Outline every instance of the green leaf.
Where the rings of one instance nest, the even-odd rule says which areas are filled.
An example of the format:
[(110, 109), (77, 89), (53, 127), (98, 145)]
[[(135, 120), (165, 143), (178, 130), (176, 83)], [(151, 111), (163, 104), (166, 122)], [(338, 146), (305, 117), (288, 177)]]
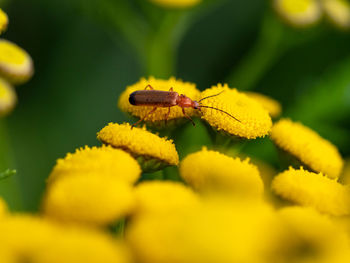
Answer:
[(4, 172), (0, 173), (0, 180), (7, 178), (16, 174), (17, 171), (12, 169), (12, 170), (10, 169), (5, 170)]

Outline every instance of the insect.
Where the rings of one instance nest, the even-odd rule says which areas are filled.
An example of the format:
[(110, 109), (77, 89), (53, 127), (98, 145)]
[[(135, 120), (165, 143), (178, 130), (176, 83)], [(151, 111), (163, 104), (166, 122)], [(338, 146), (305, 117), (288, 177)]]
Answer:
[[(170, 113), (171, 107), (176, 106), (181, 107), (183, 112), (184, 116), (192, 122), (193, 126), (195, 126), (194, 122), (189, 115), (185, 112), (185, 108), (192, 108), (201, 111), (201, 108), (210, 108), (224, 113), (239, 122), (242, 122), (227, 112), (220, 109), (209, 106), (202, 105), (201, 102), (202, 101), (209, 98), (220, 95), (223, 91), (217, 94), (205, 97), (198, 101), (194, 101), (188, 97), (182, 94), (180, 95), (176, 92), (172, 88), (168, 91), (155, 90), (151, 85), (147, 85), (144, 90), (139, 90), (134, 92), (130, 94), (129, 99), (129, 104), (136, 106), (153, 106), (154, 108), (149, 112), (141, 119), (132, 125), (132, 128), (147, 118), (151, 114), (156, 111), (157, 108), (162, 107), (168, 107), (168, 111), (164, 118), (166, 122)], [(151, 90), (147, 90), (148, 87)]]

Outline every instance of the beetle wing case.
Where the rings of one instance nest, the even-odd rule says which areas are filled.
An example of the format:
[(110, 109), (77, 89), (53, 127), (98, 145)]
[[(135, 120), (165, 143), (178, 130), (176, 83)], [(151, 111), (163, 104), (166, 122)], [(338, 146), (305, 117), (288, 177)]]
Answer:
[(177, 100), (179, 96), (177, 92), (168, 91), (150, 90), (139, 90), (141, 91), (136, 91), (130, 94), (129, 99), (130, 104), (132, 105), (139, 106), (170, 107), (177, 105)]

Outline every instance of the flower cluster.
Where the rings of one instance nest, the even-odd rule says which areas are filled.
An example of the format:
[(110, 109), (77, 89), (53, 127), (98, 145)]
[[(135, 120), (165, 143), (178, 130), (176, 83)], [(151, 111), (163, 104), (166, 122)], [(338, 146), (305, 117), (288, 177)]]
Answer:
[(283, 19), (289, 24), (293, 26), (300, 27), (306, 27), (315, 24), (320, 21), (323, 15), (324, 15), (337, 27), (341, 29), (350, 29), (350, 5), (349, 1), (345, 0), (273, 0), (273, 6), (279, 16)]
[[(176, 147), (177, 142), (153, 133), (144, 126), (140, 128), (127, 124), (109, 123), (96, 134), (101, 146), (80, 148), (57, 161), (48, 179), (40, 216), (16, 215), (9, 213), (5, 204), (0, 198), (0, 257), (12, 262), (133, 262), (148, 263), (179, 262), (183, 263), (202, 262), (348, 262), (350, 258), (349, 219), (341, 220), (350, 214), (350, 187), (337, 181), (344, 163), (335, 146), (304, 125), (283, 118), (273, 124), (270, 115), (277, 116), (276, 110), (268, 110), (272, 99), (261, 95), (245, 94), (220, 84), (200, 93), (193, 84), (174, 79), (164, 80), (148, 78), (128, 87), (119, 99), (119, 107), (127, 113), (142, 119), (149, 108), (142, 106), (128, 105), (128, 95), (151, 84), (157, 91), (159, 83), (162, 91), (171, 86), (176, 91), (199, 101), (188, 113), (192, 118), (200, 118), (209, 130), (233, 142), (239, 143), (243, 140), (254, 144), (254, 139), (266, 135), (287, 155), (298, 161), (298, 167), (291, 167), (274, 175), (264, 172), (262, 162), (240, 157), (232, 144), (225, 150), (222, 145), (206, 146), (180, 159)], [(170, 118), (183, 118), (180, 105), (171, 106), (171, 114), (165, 116), (160, 102), (153, 116), (147, 119), (145, 123), (176, 133), (178, 122), (170, 130), (168, 125), (152, 125)], [(166, 176), (170, 169), (179, 176), (171, 180)], [(177, 172), (170, 167), (178, 166)]]
[[(31, 57), (25, 51), (15, 44), (11, 42), (4, 39), (0, 39), (0, 117), (8, 114), (14, 107), (17, 101), (17, 97), (12, 85), (21, 84), (29, 80), (33, 73), (33, 63)], [(8, 25), (8, 18), (6, 14), (1, 8), (0, 11), (0, 34), (6, 30)]]

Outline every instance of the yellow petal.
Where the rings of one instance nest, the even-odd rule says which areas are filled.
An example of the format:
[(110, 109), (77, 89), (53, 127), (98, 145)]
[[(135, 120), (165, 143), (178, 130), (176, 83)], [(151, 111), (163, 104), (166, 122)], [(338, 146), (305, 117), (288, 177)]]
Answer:
[[(230, 89), (226, 84), (223, 86), (219, 83), (218, 85), (206, 90), (201, 93), (201, 99), (205, 98), (205, 97), (218, 94), (222, 92), (220, 95), (205, 99), (201, 102), (203, 106), (208, 106), (220, 109), (218, 110), (202, 107), (204, 108), (201, 108), (202, 118), (209, 123), (209, 125), (220, 131), (222, 131), (232, 136), (236, 136), (249, 139), (253, 139), (267, 135), (271, 129), (272, 123), (271, 119), (267, 111), (257, 102), (244, 94), (239, 92), (235, 89)], [(220, 110), (227, 112), (228, 114), (223, 113)]]
[(0, 117), (3, 116), (7, 115), (8, 113), (12, 111), (17, 102), (17, 96), (13, 87), (5, 80), (0, 77)]
[(179, 159), (175, 146), (172, 141), (165, 138), (162, 138), (146, 130), (145, 127), (141, 128), (132, 128), (130, 124), (126, 123), (122, 124), (116, 124), (110, 123), (99, 132), (97, 137), (101, 141), (106, 144), (116, 148), (120, 148), (128, 152), (139, 161), (144, 171), (147, 170), (158, 170), (169, 165), (178, 165)]
[(334, 24), (335, 25), (342, 29), (350, 29), (350, 5), (349, 1), (345, 0), (321, 0), (324, 9), (327, 16)]
[(344, 186), (333, 180), (326, 177), (321, 174), (317, 174), (312, 172), (306, 171), (301, 168), (298, 170), (292, 168), (276, 176), (272, 183), (272, 188), (275, 193), (285, 199), (304, 206), (312, 207), (321, 212), (339, 216), (342, 215), (346, 215), (350, 213), (350, 191), (349, 187)]
[(299, 160), (309, 168), (317, 172), (321, 172), (331, 178), (338, 178), (341, 172), (343, 165), (343, 160), (336, 147), (331, 143), (320, 136), (314, 131), (300, 123), (294, 122), (288, 119), (283, 119), (274, 124), (271, 134), (271, 138), (278, 147), (287, 152)]
[(85, 173), (97, 174), (103, 178), (103, 176), (111, 176), (131, 184), (135, 183), (139, 179), (141, 172), (140, 166), (134, 158), (124, 151), (107, 146), (89, 148), (88, 145), (83, 148), (77, 149), (75, 153), (68, 153), (64, 159), (58, 159), (56, 164), (52, 171), (48, 180), (50, 183), (58, 178), (62, 178), (62, 177)]
[(1, 75), (12, 83), (19, 84), (27, 81), (33, 74), (34, 69), (32, 60), (28, 53), (22, 49), (18, 46), (4, 39), (0, 39), (0, 75)]

